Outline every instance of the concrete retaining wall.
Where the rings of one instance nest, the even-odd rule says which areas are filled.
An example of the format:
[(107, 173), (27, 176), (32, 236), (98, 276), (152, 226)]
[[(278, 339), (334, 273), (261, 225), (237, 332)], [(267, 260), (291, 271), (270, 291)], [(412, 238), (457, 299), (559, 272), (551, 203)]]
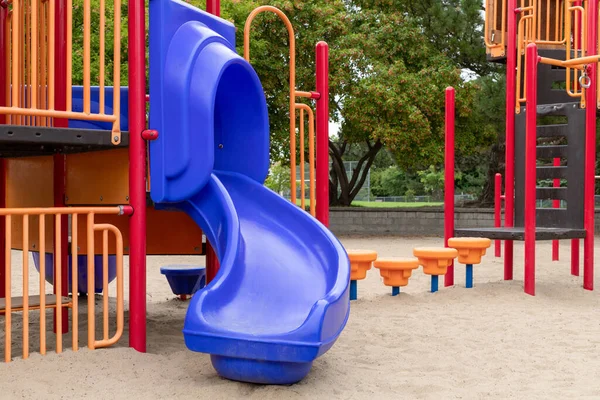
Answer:
[[(444, 224), (444, 214), (442, 207), (398, 208), (363, 208), (355, 207), (351, 208), (339, 207), (332, 207), (330, 211), (330, 229), (337, 235), (389, 235), (412, 236), (443, 236)], [(494, 214), (493, 209), (462, 208), (455, 210), (455, 226), (461, 228), (494, 227)], [(596, 222), (596, 231), (600, 231), (600, 216), (597, 211)]]

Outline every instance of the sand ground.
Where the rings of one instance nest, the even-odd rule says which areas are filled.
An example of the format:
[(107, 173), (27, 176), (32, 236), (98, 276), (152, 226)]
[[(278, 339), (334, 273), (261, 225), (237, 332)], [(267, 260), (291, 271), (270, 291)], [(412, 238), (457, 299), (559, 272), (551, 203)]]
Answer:
[[(7, 364), (0, 363), (0, 399), (173, 399), (206, 397), (212, 399), (398, 399), (531, 399), (600, 398), (600, 292), (583, 291), (581, 278), (570, 276), (568, 241), (561, 245), (561, 262), (551, 262), (549, 242), (538, 244), (537, 297), (526, 296), (522, 290), (522, 245), (516, 245), (515, 281), (502, 281), (502, 260), (488, 253), (482, 265), (475, 267), (475, 288), (464, 289), (464, 267), (456, 267), (457, 286), (429, 294), (429, 278), (418, 269), (399, 297), (390, 297), (390, 289), (382, 284), (377, 270), (373, 269), (359, 285), (359, 300), (352, 303), (348, 325), (333, 348), (316, 361), (308, 377), (296, 385), (281, 387), (244, 384), (221, 379), (213, 370), (207, 355), (190, 352), (185, 347), (181, 332), (187, 304), (174, 298), (166, 281), (159, 271), (161, 265), (179, 263), (203, 263), (202, 257), (149, 257), (148, 265), (148, 353), (142, 355), (127, 347), (127, 336), (114, 348), (91, 351), (84, 348), (74, 353), (70, 348), (70, 336), (65, 336), (67, 350), (61, 355), (54, 354), (54, 335), (48, 336), (49, 352), (46, 356), (37, 355), (39, 332), (33, 332), (31, 341), (32, 356), (27, 360), (21, 360), (20, 316), (14, 313), (13, 344), (14, 361)], [(347, 248), (367, 248), (377, 250), (381, 256), (411, 256), (413, 247), (440, 245), (440, 238), (418, 238), (382, 237), (360, 238), (345, 237), (341, 240)], [(31, 267), (31, 286), (39, 285), (38, 274)], [(15, 291), (22, 285), (17, 276), (12, 283)], [(38, 321), (39, 314), (31, 313), (31, 321)], [(0, 343), (4, 342), (4, 332), (0, 332)], [(38, 323), (31, 322), (34, 331)]]

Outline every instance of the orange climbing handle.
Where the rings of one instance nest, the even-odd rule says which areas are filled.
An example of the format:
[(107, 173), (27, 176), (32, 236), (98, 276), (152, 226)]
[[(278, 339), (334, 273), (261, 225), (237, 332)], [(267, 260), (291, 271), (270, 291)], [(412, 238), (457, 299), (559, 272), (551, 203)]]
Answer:
[(305, 147), (304, 138), (304, 131), (305, 127), (304, 112), (308, 112), (309, 122), (309, 204), (311, 216), (316, 216), (316, 206), (314, 166), (315, 150), (315, 140), (314, 136), (315, 124), (313, 111), (308, 105), (301, 103), (296, 103), (296, 98), (320, 99), (320, 94), (316, 92), (296, 91), (296, 56), (295, 33), (289, 18), (278, 8), (266, 5), (258, 7), (252, 11), (245, 22), (244, 31), (244, 58), (250, 62), (250, 31), (252, 23), (256, 16), (264, 12), (271, 12), (277, 15), (284, 24), (288, 32), (289, 48), (289, 104), (290, 126), (290, 176), (291, 202), (295, 205), (297, 200), (296, 169), (296, 111), (300, 110), (300, 124), (299, 128), (300, 140), (300, 165), (301, 207), (305, 210), (305, 196), (306, 188), (304, 166), (305, 157), (304, 152)]

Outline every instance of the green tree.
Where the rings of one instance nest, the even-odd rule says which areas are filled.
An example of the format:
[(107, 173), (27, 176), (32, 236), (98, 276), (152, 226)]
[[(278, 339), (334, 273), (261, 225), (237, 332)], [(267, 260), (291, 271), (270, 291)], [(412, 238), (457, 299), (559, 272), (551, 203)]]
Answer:
[[(83, 85), (84, 77), (83, 64), (84, 22), (84, 11), (83, 2), (73, 2), (73, 44), (72, 77), (74, 85)], [(91, 27), (90, 38), (90, 79), (92, 85), (99, 85), (100, 61), (101, 57), (100, 46), (100, 0), (90, 0)], [(104, 52), (105, 86), (113, 86), (114, 78), (113, 70), (114, 66), (114, 2), (105, 0), (105, 47)], [(120, 62), (120, 80), (121, 86), (127, 86), (128, 77), (127, 36), (127, 21), (128, 15), (127, 2), (123, 2), (121, 7), (120, 30), (121, 39), (120, 43), (121, 49), (119, 58)]]
[(361, 8), (382, 10), (384, 12), (399, 12), (418, 25), (429, 43), (442, 54), (450, 58), (454, 63), (462, 68), (468, 69), (481, 76), (486, 75), (498, 67), (494, 64), (487, 62), (483, 34), (483, 4), (482, 0), (423, 0), (419, 1), (407, 0), (354, 0), (353, 3)]
[(426, 192), (432, 195), (434, 199), (438, 200), (443, 198), (444, 180), (444, 171), (436, 169), (435, 166), (430, 166), (429, 169), (421, 171), (420, 170), (418, 174)]
[[(339, 137), (329, 143), (333, 162), (331, 195), (340, 192), (339, 196), (332, 199), (334, 204), (348, 205), (361, 188), (367, 171), (379, 150), (385, 146), (394, 156), (401, 169), (412, 170), (422, 169), (431, 164), (440, 164), (443, 159), (444, 88), (453, 85), (457, 91), (457, 146), (467, 153), (489, 141), (480, 125), (473, 122), (473, 100), (479, 86), (464, 81), (456, 64), (432, 45), (422, 33), (422, 27), (400, 12), (391, 10), (383, 11), (363, 9), (352, 12), (353, 30), (343, 41), (347, 49), (355, 49), (348, 53), (353, 67), (352, 83), (341, 101), (342, 127)], [(348, 181), (343, 171), (342, 162), (347, 143), (367, 142), (367, 150), (359, 160), (359, 166)]]
[(283, 165), (279, 162), (277, 162), (272, 165), (270, 169), (269, 174), (265, 182), (266, 186), (275, 192), (281, 195), (290, 188), (290, 167)]

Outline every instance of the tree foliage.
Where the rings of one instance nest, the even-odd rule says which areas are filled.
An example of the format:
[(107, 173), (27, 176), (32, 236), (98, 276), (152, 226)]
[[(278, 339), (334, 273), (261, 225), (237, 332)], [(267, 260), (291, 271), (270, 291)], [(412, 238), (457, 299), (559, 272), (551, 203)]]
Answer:
[[(457, 116), (456, 139), (457, 153), (466, 159), (481, 156), (498, 131), (500, 123), (490, 116), (485, 102), (497, 98), (488, 94), (499, 86), (484, 79), (466, 82), (461, 74), (465, 68), (482, 75), (490, 73), (494, 68), (486, 62), (481, 30), (480, 0), (335, 0), (221, 0), (222, 16), (237, 27), (236, 41), (239, 54), (243, 52), (243, 30), (246, 19), (253, 9), (261, 5), (271, 5), (279, 8), (290, 18), (296, 33), (296, 89), (313, 90), (315, 86), (315, 44), (321, 40), (328, 42), (330, 49), (330, 101), (331, 119), (340, 123), (339, 135), (330, 137), (329, 143), (332, 166), (330, 177), (330, 196), (332, 204), (349, 205), (362, 186), (369, 168), (377, 164), (375, 160), (387, 158), (385, 167), (389, 166), (391, 159), (410, 176), (432, 165), (440, 165), (443, 158), (444, 89), (448, 86), (455, 86), (457, 95)], [(267, 99), (271, 132), (271, 160), (287, 165), (289, 161), (289, 46), (288, 33), (278, 17), (271, 13), (264, 13), (254, 20), (251, 37), (251, 61), (261, 80)], [(82, 84), (83, 6), (78, 2), (74, 7), (74, 43), (73, 84)], [(97, 82), (100, 54), (98, 31), (100, 1), (91, 0), (92, 18), (91, 52), (92, 56), (92, 82)], [(127, 83), (127, 2), (121, 8), (121, 84)], [(106, 24), (107, 45), (104, 53), (106, 70), (112, 71), (113, 10), (111, 1), (107, 3)], [(358, 161), (358, 167), (351, 172), (344, 169), (344, 160)], [(186, 0), (192, 5), (204, 9), (205, 0)], [(112, 72), (106, 78), (106, 85), (112, 84)]]

